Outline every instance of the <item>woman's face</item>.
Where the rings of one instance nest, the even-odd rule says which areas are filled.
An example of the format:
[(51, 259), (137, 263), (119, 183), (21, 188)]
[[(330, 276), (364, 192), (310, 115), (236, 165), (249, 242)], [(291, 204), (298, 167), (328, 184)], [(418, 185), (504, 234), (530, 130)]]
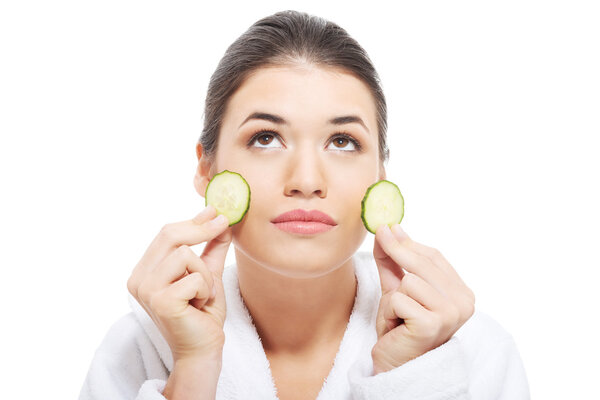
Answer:
[[(368, 186), (386, 176), (379, 157), (375, 102), (367, 86), (360, 80), (340, 69), (325, 68), (311, 65), (266, 67), (256, 70), (231, 97), (222, 124), (215, 161), (211, 166), (208, 178), (225, 169), (240, 173), (247, 181), (251, 189), (251, 201), (249, 209), (243, 220), (232, 228), (235, 249), (264, 267), (290, 277), (314, 277), (323, 275), (340, 266), (351, 257), (363, 241), (367, 232), (361, 221), (361, 201)], [(320, 211), (329, 215), (337, 225), (324, 232), (311, 234), (290, 232), (281, 229), (272, 221), (281, 214), (295, 209)], [(204, 196), (206, 178), (198, 190)]]

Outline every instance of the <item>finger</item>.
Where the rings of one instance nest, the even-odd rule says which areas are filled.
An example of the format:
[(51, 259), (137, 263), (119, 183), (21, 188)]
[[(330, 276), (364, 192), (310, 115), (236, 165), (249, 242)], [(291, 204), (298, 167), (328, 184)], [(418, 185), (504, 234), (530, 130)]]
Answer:
[(203, 277), (210, 289), (214, 286), (214, 280), (212, 275), (204, 263), (194, 252), (188, 245), (182, 245), (165, 258), (160, 264), (148, 277), (148, 285), (150, 290), (158, 291), (181, 279), (185, 276), (192, 273), (198, 273)]
[(215, 207), (211, 205), (207, 205), (203, 210), (194, 217), (191, 220), (197, 224), (202, 224), (216, 217), (217, 213)]
[(190, 300), (197, 299), (196, 306), (201, 308), (210, 298), (211, 292), (202, 275), (198, 273), (192, 273), (177, 281), (155, 295), (152, 302), (152, 309), (155, 314), (161, 317), (173, 317), (182, 314), (189, 305)]
[(388, 302), (384, 310), (384, 314), (383, 315), (386, 321), (393, 321), (399, 318), (406, 321), (409, 320), (415, 320), (422, 316), (426, 311), (420, 304), (406, 294), (399, 292), (394, 292), (390, 297)]
[(415, 252), (429, 259), (434, 266), (444, 273), (437, 283), (433, 282), (432, 285), (445, 299), (444, 303), (437, 306), (433, 305), (428, 309), (435, 307), (441, 314), (448, 315), (451, 321), (453, 315), (458, 310), (461, 320), (467, 320), (474, 312), (475, 297), (473, 292), (464, 282), (453, 267), (448, 262), (439, 250), (424, 245), (414, 241), (409, 237), (398, 224), (391, 226), (391, 230), (395, 238), (401, 243)]
[(458, 274), (452, 266), (446, 259), (439, 250), (419, 243), (409, 238), (408, 236), (398, 223), (391, 227), (391, 231), (398, 240), (410, 239), (404, 243), (416, 252), (430, 259), (436, 266), (456, 280), (464, 284), (464, 283)]
[(417, 275), (408, 272), (402, 280), (399, 290), (417, 302), (425, 308), (433, 312), (442, 312), (446, 310), (449, 300), (444, 297), (443, 295)]
[(208, 242), (203, 251), (201, 258), (204, 262), (209, 270), (217, 277), (222, 277), (227, 252), (232, 240), (232, 229), (227, 229), (227, 230), (215, 238)]
[(404, 273), (380, 246), (377, 236), (374, 241), (373, 255), (378, 269), (382, 293), (385, 294), (391, 291), (395, 291), (400, 285), (401, 280), (404, 275)]
[(444, 290), (444, 294), (452, 299), (457, 304), (467, 304), (468, 307), (475, 299), (473, 292), (465, 283), (452, 266), (446, 259), (439, 250), (422, 244), (411, 239), (397, 223), (391, 227), (392, 232), (396, 238), (416, 252), (430, 259), (432, 263), (446, 274), (447, 279), (445, 280), (446, 286)]
[(408, 240), (404, 239), (399, 242), (386, 224), (377, 229), (376, 236), (380, 243), (382, 248), (398, 266), (395, 268), (402, 268), (420, 277), (430, 284), (437, 290), (444, 295), (451, 289), (446, 276), (440, 269), (436, 267), (430, 259), (416, 252), (407, 245)]
[(156, 252), (154, 262), (160, 261), (161, 256), (163, 258), (173, 249), (183, 245), (191, 246), (206, 242), (216, 237), (226, 230), (229, 224), (227, 218), (223, 215), (215, 215), (210, 209), (215, 207), (209, 206), (207, 213), (213, 217), (210, 218), (202, 213), (190, 220), (165, 225), (156, 237)]
[(176, 248), (182, 245), (192, 246), (206, 241), (215, 238), (228, 228), (228, 222), (226, 217), (217, 216), (214, 207), (209, 206), (197, 216), (194, 219), (165, 225), (154, 239), (132, 272), (130, 287), (136, 287), (147, 274), (151, 271), (171, 252)]

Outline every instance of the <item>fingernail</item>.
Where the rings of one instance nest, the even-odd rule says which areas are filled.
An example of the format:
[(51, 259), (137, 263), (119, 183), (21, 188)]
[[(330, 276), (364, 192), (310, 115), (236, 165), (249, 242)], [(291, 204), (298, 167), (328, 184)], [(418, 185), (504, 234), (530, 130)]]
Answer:
[(207, 213), (216, 215), (217, 213), (216, 209), (212, 204), (211, 206), (210, 204), (206, 206), (205, 211)]
[(380, 230), (381, 230), (381, 235), (385, 237), (385, 236), (389, 236), (391, 233), (389, 226), (385, 224), (383, 224), (377, 229)]
[(209, 215), (212, 213), (214, 213), (215, 208), (211, 205), (207, 205), (202, 211), (198, 213), (196, 217), (207, 215)]
[(399, 224), (394, 224), (391, 229), (397, 239), (403, 239), (408, 238), (408, 236), (404, 231)]
[(214, 218), (215, 219), (211, 220), (211, 224), (212, 224), (215, 226), (219, 226), (224, 224), (225, 223), (229, 224), (228, 223), (228, 218), (221, 214)]
[(214, 299), (216, 296), (216, 288), (217, 287), (213, 286), (212, 291), (212, 298)]

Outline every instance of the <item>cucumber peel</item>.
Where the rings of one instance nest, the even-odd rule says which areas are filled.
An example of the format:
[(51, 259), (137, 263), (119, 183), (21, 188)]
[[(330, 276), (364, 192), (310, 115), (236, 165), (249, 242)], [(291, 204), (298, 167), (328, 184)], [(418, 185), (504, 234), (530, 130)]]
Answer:
[(226, 170), (215, 174), (208, 184), (205, 193), (205, 206), (212, 205), (216, 210), (218, 215), (224, 215), (229, 220), (229, 226), (239, 223), (247, 212), (250, 204), (250, 188), (246, 180), (238, 173)]
[(399, 224), (402, 220), (404, 215), (404, 199), (397, 185), (387, 180), (381, 180), (368, 187), (361, 203), (361, 218), (366, 229), (370, 232), (374, 234), (379, 226), (386, 224), (390, 227), (395, 224)]

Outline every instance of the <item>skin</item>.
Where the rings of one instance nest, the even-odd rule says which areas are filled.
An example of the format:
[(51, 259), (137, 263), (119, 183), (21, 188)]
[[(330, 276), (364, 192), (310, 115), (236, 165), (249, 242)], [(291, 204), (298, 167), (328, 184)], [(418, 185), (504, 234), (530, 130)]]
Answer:
[(377, 374), (400, 366), (446, 343), (456, 332), (474, 313), (475, 298), (472, 290), (468, 288), (452, 266), (437, 249), (426, 246), (411, 239), (398, 224), (389, 227), (384, 225), (377, 229), (373, 253), (379, 272), (382, 290), (376, 323), (378, 339), (372, 350), (374, 368), (373, 373)]
[[(198, 193), (203, 196), (210, 178), (224, 169), (240, 173), (247, 181), (252, 191), (250, 207), (243, 221), (231, 227), (238, 270), (240, 291), (263, 343), (280, 398), (315, 398), (331, 368), (352, 311), (357, 285), (351, 258), (367, 234), (360, 217), (360, 202), (367, 188), (377, 180), (385, 178), (385, 171), (379, 157), (375, 102), (368, 88), (362, 81), (339, 69), (324, 68), (306, 64), (261, 68), (251, 75), (231, 98), (221, 128), (217, 153), (213, 160), (203, 159), (201, 145), (197, 149), (199, 162), (195, 183)], [(291, 234), (280, 230), (270, 221), (282, 213), (298, 208), (308, 210), (317, 209), (330, 215), (338, 225), (328, 232), (312, 235)], [(284, 125), (262, 120), (245, 121), (248, 116), (257, 111), (278, 115), (288, 121)], [(333, 117), (358, 115), (365, 124), (353, 123), (334, 125), (328, 122)], [(272, 130), (249, 147), (247, 142), (261, 129)], [(360, 148), (350, 141), (335, 137), (340, 131), (348, 134), (360, 144)]]
[[(300, 395), (314, 397), (328, 373), (348, 323), (356, 293), (356, 283), (351, 258), (367, 234), (360, 217), (360, 203), (368, 186), (385, 177), (385, 170), (379, 158), (375, 103), (367, 86), (354, 76), (342, 70), (300, 63), (292, 65), (261, 68), (251, 75), (231, 98), (221, 128), (217, 153), (212, 160), (204, 156), (201, 145), (197, 146), (198, 166), (194, 181), (197, 192), (203, 197), (211, 177), (225, 169), (240, 173), (248, 182), (252, 191), (250, 208), (243, 221), (226, 230), (231, 231), (238, 269), (240, 291), (260, 336), (278, 386), (280, 398), (292, 398), (300, 393), (286, 388), (310, 387)], [(378, 340), (372, 351), (375, 374), (397, 367), (445, 343), (474, 312), (474, 295), (440, 252), (412, 240), (398, 225), (377, 228), (373, 251), (382, 284), (382, 294), (377, 319)], [(281, 231), (269, 221), (282, 213), (297, 208), (308, 210), (317, 209), (330, 215), (338, 223), (331, 231), (314, 235), (299, 235)], [(278, 115), (288, 122), (283, 124), (262, 120), (243, 121), (255, 111)], [(366, 126), (355, 122), (337, 126), (327, 123), (333, 117), (357, 114)], [(360, 150), (348, 140), (334, 140), (339, 132), (345, 132), (360, 143)], [(270, 130), (258, 140), (248, 144), (255, 133), (261, 129)], [(311, 379), (316, 383), (311, 386), (304, 385)]]
[[(254, 73), (231, 98), (221, 129), (217, 154), (212, 164), (200, 163), (196, 177), (196, 187), (199, 194), (204, 195), (207, 183), (213, 175), (225, 169), (241, 173), (248, 182), (252, 191), (249, 211), (241, 222), (232, 227), (241, 293), (256, 325), (267, 352), (304, 358), (341, 339), (350, 316), (356, 291), (356, 283), (351, 258), (367, 234), (360, 218), (360, 202), (368, 186), (386, 175), (379, 159), (375, 106), (367, 86), (353, 76), (339, 70), (325, 69), (309, 65), (296, 66), (263, 68)], [(318, 209), (330, 215), (338, 224), (333, 230), (316, 235), (306, 236), (287, 233), (276, 228), (270, 221), (282, 213), (297, 208), (309, 210)], [(249, 115), (258, 110), (281, 116), (289, 123), (284, 125), (262, 120), (251, 120), (240, 126)], [(336, 127), (327, 123), (332, 117), (356, 114), (365, 122), (366, 128), (356, 122)], [(360, 152), (347, 140), (334, 144), (331, 136), (342, 130), (357, 139), (363, 148)], [(250, 148), (246, 145), (255, 132), (265, 128), (278, 133), (280, 137), (267, 136)]]

